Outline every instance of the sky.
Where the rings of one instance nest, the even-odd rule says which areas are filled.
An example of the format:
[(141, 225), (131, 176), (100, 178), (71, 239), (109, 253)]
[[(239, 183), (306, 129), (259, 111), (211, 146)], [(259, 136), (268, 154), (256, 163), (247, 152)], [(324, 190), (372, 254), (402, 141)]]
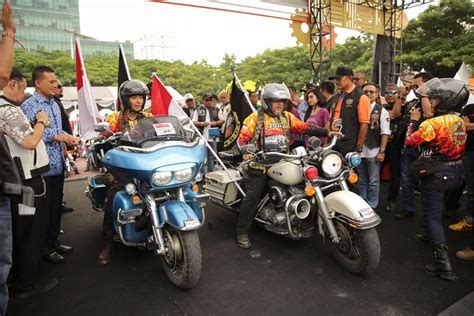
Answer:
[[(165, 46), (170, 46), (167, 51), (175, 59), (190, 63), (204, 59), (214, 66), (221, 63), (225, 53), (234, 54), (239, 62), (247, 56), (253, 56), (266, 50), (295, 46), (297, 40), (291, 36), (292, 30), (289, 26), (290, 21), (196, 8), (185, 7), (167, 4), (145, 2), (144, 0), (79, 0), (81, 23), (81, 33), (99, 40), (112, 41), (136, 41), (145, 34), (156, 34), (163, 35), (163, 42)], [(337, 42), (341, 43), (349, 36), (358, 35), (356, 31), (337, 29)], [(411, 18), (415, 17), (428, 6), (419, 7), (408, 10), (407, 15)], [(268, 8), (281, 9), (278, 5), (270, 5)], [(254, 3), (259, 1), (243, 0), (241, 2)]]

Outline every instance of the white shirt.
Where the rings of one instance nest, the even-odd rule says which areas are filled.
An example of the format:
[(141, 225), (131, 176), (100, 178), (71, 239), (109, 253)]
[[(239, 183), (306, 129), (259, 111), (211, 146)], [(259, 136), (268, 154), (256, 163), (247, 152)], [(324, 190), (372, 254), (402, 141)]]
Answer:
[[(384, 108), (382, 106), (382, 109), (380, 117), (380, 135), (391, 135), (390, 124), (390, 117), (388, 111)], [(362, 158), (372, 158), (376, 157), (379, 152), (380, 148), (381, 147), (377, 147), (370, 149), (369, 149), (364, 143), (363, 148), (361, 155)], [(374, 101), (371, 105), (371, 113), (376, 103)]]
[[(210, 139), (209, 136), (209, 129), (212, 127), (209, 125), (205, 127), (202, 134), (203, 134), (204, 139), (209, 142), (213, 142), (213, 139)], [(223, 111), (219, 110), (218, 113), (218, 120), (224, 120), (225, 122), (226, 114), (227, 116), (226, 111)], [(192, 117), (192, 121), (194, 122), (198, 122), (198, 115), (197, 111), (194, 111)], [(206, 117), (205, 122), (211, 122), (210, 118), (210, 114), (209, 109), (205, 108), (206, 110)], [(216, 140), (219, 141), (219, 139)]]

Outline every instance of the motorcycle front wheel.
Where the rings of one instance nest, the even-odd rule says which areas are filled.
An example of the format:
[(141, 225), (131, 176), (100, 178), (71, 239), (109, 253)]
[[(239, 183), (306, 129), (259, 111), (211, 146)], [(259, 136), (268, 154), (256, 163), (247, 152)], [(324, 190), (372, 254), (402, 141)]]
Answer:
[(379, 264), (381, 252), (380, 243), (376, 227), (365, 230), (359, 230), (353, 229), (340, 222), (336, 221), (334, 223), (337, 233), (340, 238), (339, 243), (331, 243), (331, 249), (333, 255), (340, 265), (348, 271), (355, 274), (366, 275), (375, 270)]
[(162, 256), (162, 265), (169, 280), (176, 286), (182, 289), (189, 289), (196, 285), (200, 278), (202, 263), (202, 257), (200, 243), (197, 231), (180, 231), (169, 227), (163, 228), (163, 238), (165, 246), (164, 254)]

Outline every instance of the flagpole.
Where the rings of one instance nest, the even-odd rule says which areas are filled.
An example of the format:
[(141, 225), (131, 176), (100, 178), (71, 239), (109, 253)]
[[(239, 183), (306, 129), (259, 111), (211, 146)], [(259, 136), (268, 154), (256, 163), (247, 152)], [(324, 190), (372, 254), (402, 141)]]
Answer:
[[(207, 149), (211, 151), (212, 154), (218, 162), (220, 166), (224, 169), (230, 178), (230, 179), (236, 186), (243, 196), (243, 197), (247, 196), (243, 190), (240, 186), (237, 179), (234, 179), (233, 176), (224, 164), (220, 158), (210, 145), (191, 120), (190, 124), (193, 130), (194, 130), (201, 140), (203, 140), (206, 145)], [(179, 105), (179, 110), (183, 116), (188, 117), (187, 115)], [(152, 77), (152, 79), (154, 75), (158, 81), (159, 80), (163, 86), (165, 86), (164, 85), (155, 73), (153, 73)]]
[(246, 99), (248, 103), (252, 110), (252, 112), (256, 112), (257, 111), (252, 104), (249, 98), (247, 91), (244, 89), (242, 84), (236, 73), (234, 71), (234, 75), (237, 80), (238, 84), (240, 88), (244, 93)]

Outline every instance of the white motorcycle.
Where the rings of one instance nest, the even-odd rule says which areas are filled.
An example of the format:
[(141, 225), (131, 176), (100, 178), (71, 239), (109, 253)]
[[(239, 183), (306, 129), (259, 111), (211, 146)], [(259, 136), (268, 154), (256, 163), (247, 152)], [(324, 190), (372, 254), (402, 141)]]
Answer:
[[(339, 152), (332, 150), (338, 138), (334, 136), (329, 144), (323, 148), (317, 136), (309, 139), (308, 149), (301, 147), (296, 148), (289, 154), (270, 152), (265, 153), (261, 152), (255, 154), (255, 160), (259, 161), (272, 157), (282, 158), (267, 170), (268, 178), (267, 189), (258, 206), (255, 220), (268, 231), (294, 239), (309, 238), (317, 227), (322, 238), (329, 236), (332, 253), (341, 266), (352, 273), (368, 274), (375, 270), (379, 263), (381, 252), (379, 239), (376, 226), (382, 221), (376, 212), (358, 195), (350, 191), (347, 182), (356, 183), (358, 179), (353, 169), (362, 162), (359, 153), (352, 152), (343, 157)], [(237, 179), (244, 192), (246, 187), (246, 169), (248, 162), (234, 163), (237, 153), (220, 152), (219, 154), (226, 163), (228, 170), (221, 170), (207, 173), (203, 190), (210, 195), (213, 202), (228, 209), (238, 212), (243, 196), (233, 181)]]

